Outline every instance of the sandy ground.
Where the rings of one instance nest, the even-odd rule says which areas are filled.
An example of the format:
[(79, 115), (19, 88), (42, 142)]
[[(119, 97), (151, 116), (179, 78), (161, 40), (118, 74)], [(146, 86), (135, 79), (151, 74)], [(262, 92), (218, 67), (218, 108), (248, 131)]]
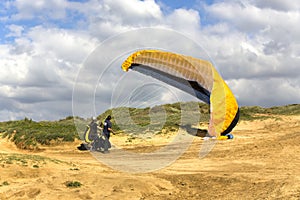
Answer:
[[(165, 167), (146, 173), (137, 173), (139, 168), (147, 166), (152, 162), (162, 163), (181, 147), (180, 140), (174, 146), (175, 151), (165, 152), (156, 154), (152, 157), (139, 157), (139, 162), (133, 163), (133, 170), (129, 172), (123, 172), (112, 168), (104, 164), (99, 160), (107, 159), (118, 164), (121, 169), (128, 169), (126, 162), (129, 158), (119, 153), (120, 149), (112, 148), (109, 154), (103, 154), (98, 152), (80, 151), (76, 148), (82, 141), (48, 147), (44, 147), (39, 151), (33, 152), (17, 149), (14, 144), (4, 139), (0, 139), (0, 199), (47, 199), (51, 200), (68, 199), (124, 199), (141, 200), (152, 199), (156, 200), (201, 199), (300, 199), (300, 116), (278, 116), (277, 118), (259, 121), (245, 122), (240, 122), (233, 132), (235, 139), (218, 141), (206, 156), (199, 158), (199, 151), (206, 141), (199, 137), (194, 137), (192, 142), (184, 153), (174, 162)], [(172, 134), (165, 134), (158, 137), (150, 138), (135, 139), (129, 142), (127, 137), (112, 136), (111, 140), (114, 145), (126, 149), (130, 152), (137, 154), (155, 152), (160, 149), (173, 138)], [(68, 182), (81, 182), (81, 187), (67, 187)]]

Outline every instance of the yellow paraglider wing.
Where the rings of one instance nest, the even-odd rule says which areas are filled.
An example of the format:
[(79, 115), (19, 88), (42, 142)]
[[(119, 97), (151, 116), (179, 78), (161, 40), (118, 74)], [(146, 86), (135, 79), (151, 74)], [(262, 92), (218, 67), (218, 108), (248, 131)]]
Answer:
[(231, 128), (233, 122), (235, 123), (233, 126), (237, 123), (236, 118), (238, 118), (238, 105), (235, 98), (233, 94), (227, 85), (218, 73), (213, 67), (213, 77), (214, 81), (212, 91), (211, 90), (210, 102), (211, 118), (213, 125), (215, 133), (211, 135), (217, 136), (221, 134), (224, 135), (230, 132), (233, 127)]
[(211, 116), (210, 125), (209, 134), (216, 136), (223, 135), (230, 132), (237, 122), (239, 117), (239, 111), (237, 103), (234, 96), (227, 85), (214, 67), (209, 61), (199, 59), (184, 55), (156, 50), (142, 50), (131, 54), (123, 63), (121, 68), (125, 71), (131, 69), (153, 77), (166, 83), (182, 90), (194, 96), (208, 104), (210, 104)]

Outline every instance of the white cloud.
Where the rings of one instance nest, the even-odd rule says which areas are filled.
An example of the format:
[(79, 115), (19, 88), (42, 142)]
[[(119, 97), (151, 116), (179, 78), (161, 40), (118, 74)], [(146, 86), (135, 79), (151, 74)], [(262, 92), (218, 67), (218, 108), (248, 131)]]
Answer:
[(32, 19), (34, 18), (39, 19), (48, 19), (46, 18), (55, 19), (60, 19), (64, 18), (66, 14), (65, 10), (67, 3), (65, 0), (41, 0), (37, 1), (25, 0), (17, 0), (14, 2), (14, 6), (18, 9), (17, 15), (16, 13), (13, 17), (13, 19), (17, 20)]
[(5, 36), (8, 37), (19, 37), (21, 36), (23, 31), (24, 31), (24, 27), (22, 26), (17, 25), (13, 24), (11, 25), (9, 25), (8, 28), (11, 32)]
[(188, 9), (190, 10), (182, 9), (176, 9), (168, 16), (166, 16), (166, 20), (165, 18), (167, 24), (174, 29), (190, 35), (191, 34), (197, 32), (195, 31), (199, 31), (200, 25), (200, 18), (199, 14), (196, 10)]
[(11, 45), (0, 45), (0, 74), (0, 83), (3, 84), (18, 84), (24, 77), (27, 72), (27, 65), (29, 62), (30, 58), (27, 54), (23, 54), (17, 55), (11, 53), (11, 52), (14, 47)]
[(163, 13), (161, 7), (153, 0), (144, 0), (146, 1), (134, 0), (125, 1), (119, 0), (103, 0), (100, 5), (99, 2), (93, 0), (88, 3), (80, 5), (76, 3), (70, 3), (68, 7), (75, 9), (86, 16), (89, 33), (101, 40), (116, 34), (137, 28), (148, 27), (169, 27), (185, 33), (191, 34), (191, 31), (199, 30), (200, 24), (200, 17), (198, 11), (191, 9), (188, 10), (184, 9), (178, 9), (168, 14)]
[(89, 32), (94, 36), (102, 40), (113, 35), (136, 28), (154, 26), (161, 24), (163, 18), (163, 14), (158, 5), (154, 0), (147, 0), (143, 1), (135, 0), (124, 1), (120, 0), (104, 0), (100, 3), (92, 0), (90, 4), (85, 4), (85, 9), (78, 8), (79, 11), (85, 14), (87, 20)]
[[(1, 103), (7, 111), (3, 111), (4, 115), (0, 116), (0, 120), (7, 119), (6, 113), (10, 115), (10, 118), (14, 118), (11, 111), (16, 113), (15, 117), (29, 117), (35, 119), (53, 119), (67, 115), (71, 115), (71, 102), (73, 85), (80, 65), (86, 57), (97, 45), (98, 41), (86, 34), (80, 31), (74, 31), (55, 28), (47, 28), (39, 26), (31, 28), (15, 37), (14, 43), (4, 45), (0, 45), (0, 89), (3, 98), (7, 99), (6, 104), (3, 100)], [(53, 105), (52, 109), (49, 105)], [(57, 108), (53, 108), (56, 104)]]
[(298, 79), (271, 78), (267, 78), (263, 79), (242, 79), (233, 81), (229, 83), (232, 90), (238, 95), (238, 100), (241, 104), (241, 100), (245, 105), (251, 105), (253, 106), (258, 105), (268, 107), (270, 106), (270, 102), (272, 102), (272, 105), (283, 105), (288, 104), (299, 103), (300, 95), (299, 91), (300, 91), (299, 83)]
[(83, 33), (72, 31), (54, 28), (50, 29), (39, 26), (33, 28), (28, 32), (27, 37), (32, 40), (32, 44), (35, 54), (46, 54), (45, 57), (50, 58), (54, 58), (60, 60), (77, 63), (81, 63), (85, 58), (90, 51), (95, 48), (97, 41), (87, 35)]
[[(116, 34), (142, 27), (160, 27), (171, 28), (184, 34), (196, 41), (207, 51), (211, 58), (238, 98), (241, 105), (259, 105), (268, 106), (292, 103), (299, 103), (300, 55), (300, 21), (299, 6), (297, 2), (292, 0), (282, 1), (278, 0), (220, 1), (204, 6), (201, 2), (201, 10), (180, 8), (166, 12), (162, 5), (153, 0), (130, 0), (126, 1), (118, 0), (91, 0), (83, 2), (70, 2), (66, 0), (43, 0), (39, 1), (18, 0), (1, 3), (3, 7), (0, 14), (11, 9), (8, 16), (0, 16), (0, 21), (5, 21), (7, 30), (6, 37), (11, 43), (0, 44), (0, 89), (2, 101), (0, 105), (2, 109), (0, 113), (0, 119), (31, 117), (35, 119), (56, 119), (71, 114), (71, 94), (77, 72), (85, 59), (96, 47), (107, 38)], [(106, 105), (111, 99), (110, 92), (99, 87), (96, 94), (99, 105)], [(95, 88), (85, 82), (77, 95), (84, 95)], [(118, 44), (112, 43), (112, 48), (106, 49), (103, 55), (110, 54), (113, 47), (117, 46), (121, 48), (127, 45), (126, 41), (118, 41)], [(169, 44), (170, 49), (180, 46), (189, 49), (183, 44), (175, 40)], [(158, 45), (165, 36), (157, 34), (152, 36)], [(203, 56), (203, 52), (182, 52), (194, 56)], [(96, 75), (100, 62), (96, 62), (92, 72)], [(114, 80), (118, 74), (115, 72), (105, 78)], [(148, 35), (137, 35), (141, 37), (150, 40)], [(97, 81), (97, 76), (91, 79)]]
[(238, 30), (245, 33), (255, 35), (266, 42), (273, 40), (285, 42), (290, 42), (295, 40), (299, 42), (299, 37), (300, 29), (297, 24), (299, 24), (300, 18), (299, 14), (299, 10), (290, 10), (287, 12), (279, 11), (265, 8), (257, 7), (254, 5), (249, 4), (233, 3), (228, 3), (222, 2), (205, 7), (211, 16), (224, 23), (230, 24), (230, 27)]
[(104, 0), (103, 2), (105, 6), (104, 7), (107, 14), (112, 16), (120, 23), (126, 25), (130, 24), (134, 26), (137, 24), (145, 26), (148, 23), (153, 23), (153, 21), (161, 19), (162, 15), (162, 13), (159, 6), (156, 4), (154, 0), (147, 0), (143, 1), (135, 0), (130, 0), (126, 1), (120, 0)]
[(300, 9), (300, 7), (299, 2), (291, 0), (281, 1), (283, 0), (263, 0), (265, 1), (257, 0), (253, 0), (253, 3), (257, 6), (263, 8), (267, 8), (282, 11), (291, 11), (296, 10), (296, 11)]
[(213, 4), (205, 7), (209, 16), (214, 18), (218, 22), (208, 26), (202, 27), (202, 32), (205, 36), (204, 44), (218, 68), (220, 72), (227, 81), (238, 98), (241, 105), (251, 105), (272, 106), (300, 102), (299, 93), (299, 85), (300, 71), (298, 70), (300, 62), (299, 40), (300, 28), (296, 25), (300, 23), (299, 6), (295, 5), (295, 1), (255, 1), (253, 5), (251, 1), (227, 1)]

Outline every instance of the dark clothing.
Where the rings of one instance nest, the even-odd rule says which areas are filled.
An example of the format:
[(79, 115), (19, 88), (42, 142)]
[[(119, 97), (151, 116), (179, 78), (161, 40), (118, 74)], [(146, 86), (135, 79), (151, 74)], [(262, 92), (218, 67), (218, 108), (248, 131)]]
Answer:
[(92, 133), (96, 133), (97, 131), (97, 126), (98, 126), (96, 122), (94, 121), (93, 120), (90, 124), (91, 131)]
[(104, 151), (105, 151), (109, 150), (107, 149), (111, 147), (109, 140), (110, 136), (110, 130), (107, 129), (112, 128), (112, 122), (111, 124), (110, 120), (106, 119), (104, 123), (103, 132), (104, 138), (105, 136), (104, 147)]
[(103, 133), (109, 140), (110, 136), (110, 131), (107, 129), (112, 128), (112, 122), (111, 124), (110, 120), (105, 120), (104, 124)]
[(104, 151), (108, 151), (109, 148), (111, 148), (111, 144), (108, 137), (104, 134), (103, 133), (103, 138), (100, 139), (102, 139), (102, 143), (104, 150)]
[(90, 126), (90, 136), (92, 140), (95, 140), (97, 137), (97, 131), (98, 123), (97, 125), (96, 121), (92, 121), (89, 126)]

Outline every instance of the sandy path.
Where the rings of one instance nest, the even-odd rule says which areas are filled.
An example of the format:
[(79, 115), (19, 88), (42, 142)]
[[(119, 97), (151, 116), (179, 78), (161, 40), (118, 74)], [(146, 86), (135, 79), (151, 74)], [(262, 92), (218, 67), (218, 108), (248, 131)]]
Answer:
[[(217, 199), (300, 199), (300, 116), (281, 117), (277, 119), (270, 119), (262, 121), (240, 122), (234, 132), (235, 140), (219, 141), (205, 158), (199, 158), (199, 153), (204, 141), (197, 137), (193, 138), (193, 142), (183, 154), (173, 163), (159, 170), (146, 173), (128, 173), (112, 169), (99, 161), (104, 157), (116, 163), (121, 163), (120, 167), (128, 167), (121, 159), (128, 160), (118, 149), (112, 149), (110, 154), (92, 153), (77, 150), (80, 141), (70, 144), (64, 144), (43, 149), (39, 152), (31, 152), (19, 150), (11, 143), (4, 139), (0, 139), (1, 152), (0, 173), (0, 199), (116, 199)], [(167, 142), (165, 135), (164, 138), (160, 138), (154, 143), (147, 141), (143, 143), (139, 141), (134, 144), (123, 144), (127, 148), (131, 148), (133, 152), (149, 152), (159, 149), (157, 145), (162, 145)], [(150, 164), (152, 159), (163, 162), (174, 154), (170, 152), (163, 152), (151, 157), (146, 157), (129, 167), (137, 168)], [(64, 184), (68, 181), (79, 181), (82, 185), (77, 188), (69, 188)], [(112, 141), (116, 143), (121, 144), (117, 136), (113, 136)], [(176, 152), (177, 144), (172, 149)]]

